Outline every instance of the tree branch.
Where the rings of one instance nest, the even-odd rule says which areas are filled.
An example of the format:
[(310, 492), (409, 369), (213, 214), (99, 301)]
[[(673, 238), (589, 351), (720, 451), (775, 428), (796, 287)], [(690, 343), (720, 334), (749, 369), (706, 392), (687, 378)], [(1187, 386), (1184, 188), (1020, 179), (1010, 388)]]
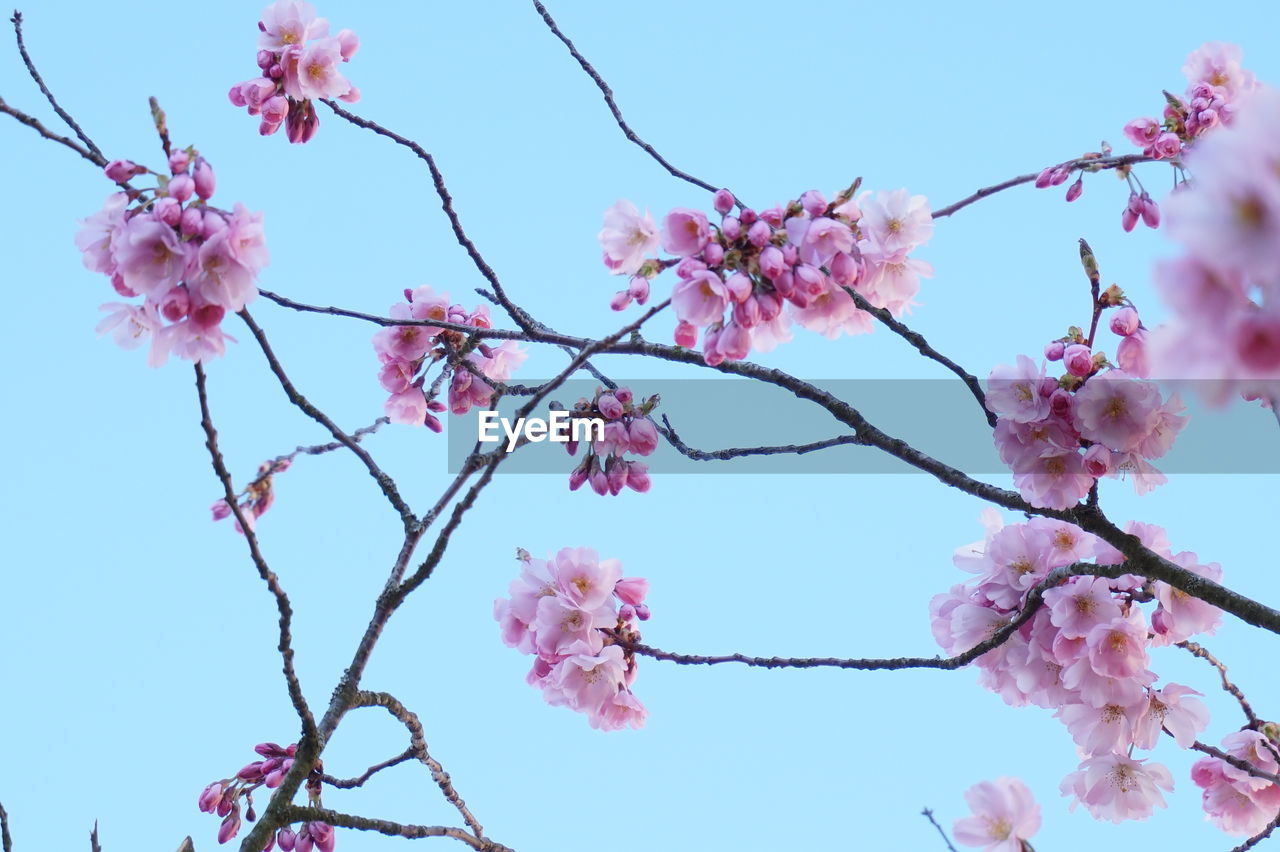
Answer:
[[(978, 201), (1002, 191), (1016, 186), (1034, 181), (1041, 172), (1033, 172), (1009, 179), (997, 184), (980, 189), (965, 198), (932, 212), (932, 218), (937, 219), (947, 217)], [(1117, 168), (1154, 160), (1154, 158), (1141, 154), (1130, 154), (1112, 157), (1083, 157), (1061, 164), (1068, 168), (1080, 168), (1092, 171)]]
[(478, 838), (463, 829), (451, 827), (401, 824), (386, 820), (356, 816), (322, 808), (290, 805), (283, 809), (284, 822), (320, 821), (333, 826), (376, 832), (386, 835), (414, 839), (433, 837), (449, 837), (463, 842), (478, 852), (514, 852), (510, 848), (491, 840)]
[(206, 436), (206, 443), (216, 475), (223, 485), (226, 500), (242, 531), (255, 567), (275, 599), (279, 617), (279, 633), (278, 648), (283, 661), (283, 671), (291, 701), (301, 721), (304, 737), (315, 737), (316, 723), (303, 693), (294, 665), (291, 631), (292, 610), (290, 602), (276, 575), (268, 566), (260, 551), (254, 529), (237, 504), (231, 478), (217, 443), (217, 434), (212, 421), (208, 402), (205, 372), (198, 361), (195, 365), (196, 382), (202, 419), (201, 424)]
[(762, 456), (784, 454), (792, 454), (801, 455), (835, 446), (848, 445), (855, 445), (859, 443), (857, 435), (844, 435), (806, 444), (794, 445), (763, 446), (746, 448), (731, 448), (713, 451), (704, 451), (691, 447), (682, 440), (670, 422), (665, 413), (662, 417), (663, 426), (658, 429), (675, 450), (695, 461), (726, 460), (749, 456)]
[(321, 776), (322, 782), (339, 789), (347, 789), (358, 788), (368, 781), (372, 776), (385, 769), (390, 768), (416, 758), (415, 750), (411, 747), (400, 754), (370, 767), (360, 775), (349, 779), (340, 779), (327, 774)]
[(106, 159), (99, 148), (84, 132), (75, 120), (61, 107), (52, 93), (48, 88), (36, 68), (26, 48), (22, 28), (23, 17), (20, 11), (16, 10), (10, 20), (13, 25), (18, 49), (26, 69), (56, 113), (73, 131), (95, 157), (99, 165), (106, 165)]
[(12, 840), (10, 832), (8, 813), (0, 802), (0, 852), (12, 852)]
[(957, 852), (943, 828), (936, 820), (931, 809), (926, 806), (921, 813), (934, 827), (942, 838), (947, 848), (951, 852)]
[(1257, 716), (1244, 694), (1237, 686), (1228, 679), (1226, 666), (1205, 648), (1197, 643), (1189, 641), (1184, 641), (1175, 644), (1179, 647), (1204, 660), (1217, 669), (1221, 679), (1222, 688), (1237, 700), (1249, 723), (1249, 727), (1256, 730), (1261, 725), (1261, 721)]
[(1233, 848), (1230, 852), (1247, 852), (1255, 847), (1263, 840), (1270, 836), (1280, 824), (1280, 813), (1275, 817), (1262, 831), (1251, 837), (1243, 843)]
[(413, 528), (417, 522), (415, 514), (401, 496), (394, 480), (377, 465), (371, 455), (296, 389), (286, 374), (271, 348), (262, 330), (253, 319), (246, 308), (238, 313), (248, 327), (262, 350), (271, 370), (278, 380), (290, 401), (307, 415), (327, 429), (339, 443), (351, 450), (365, 466), (387, 499), (399, 514), (407, 530)]

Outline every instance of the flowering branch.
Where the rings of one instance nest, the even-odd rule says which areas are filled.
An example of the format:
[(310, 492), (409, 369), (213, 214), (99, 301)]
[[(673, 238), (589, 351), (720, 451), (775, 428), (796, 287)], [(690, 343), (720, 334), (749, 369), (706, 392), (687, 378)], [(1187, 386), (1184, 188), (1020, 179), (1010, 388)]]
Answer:
[(416, 755), (414, 750), (411, 746), (397, 756), (381, 762), (370, 767), (361, 775), (348, 779), (339, 779), (326, 773), (321, 776), (323, 782), (339, 789), (350, 789), (360, 787), (369, 780), (372, 776), (385, 769), (390, 768), (410, 760), (415, 759)]
[[(932, 212), (932, 219), (937, 219), (947, 217), (980, 200), (1010, 188), (1035, 181), (1042, 172), (1034, 172), (1014, 177), (994, 185), (982, 188), (961, 200)], [(1130, 154), (1110, 157), (1083, 157), (1060, 164), (1062, 168), (1071, 169), (1081, 168), (1092, 171), (1121, 168), (1139, 163), (1152, 161), (1156, 158), (1143, 154)]]
[(385, 835), (414, 839), (433, 837), (449, 837), (463, 842), (478, 852), (514, 852), (510, 848), (494, 841), (475, 837), (465, 830), (453, 827), (400, 824), (387, 820), (357, 816), (317, 807), (303, 807), (291, 805), (284, 809), (283, 814), (287, 822), (318, 821), (334, 826), (377, 832)]
[(277, 576), (268, 566), (260, 551), (255, 532), (237, 503), (231, 477), (217, 444), (217, 434), (212, 421), (208, 402), (205, 372), (198, 361), (195, 365), (196, 383), (201, 413), (201, 424), (206, 436), (206, 444), (215, 472), (223, 486), (227, 503), (241, 528), (253, 562), (275, 600), (279, 614), (279, 634), (278, 649), (282, 657), (284, 674), (291, 701), (302, 723), (304, 738), (315, 737), (316, 722), (303, 694), (294, 665), (291, 630), (292, 608), (288, 597), (280, 584)]
[(338, 442), (350, 449), (363, 463), (373, 477), (388, 500), (400, 515), (407, 530), (417, 522), (414, 513), (401, 496), (393, 479), (376, 464), (371, 455), (296, 389), (286, 374), (271, 348), (262, 330), (245, 308), (239, 314), (259, 344), (271, 370), (280, 383), (290, 401), (310, 417), (326, 428)]
[(409, 730), (411, 743), (408, 751), (429, 769), (433, 779), (448, 802), (454, 806), (477, 838), (484, 839), (483, 829), (454, 787), (450, 776), (439, 762), (429, 755), (423, 727), (418, 715), (407, 709), (396, 697), (384, 692), (360, 691), (353, 706), (362, 707), (383, 707)]
[(934, 819), (933, 811), (927, 807), (922, 810), (922, 814), (934, 827), (942, 838), (947, 848), (951, 852), (957, 852), (942, 826)]
[(1264, 829), (1241, 844), (1233, 848), (1230, 852), (1247, 852), (1255, 847), (1263, 840), (1270, 836), (1280, 824), (1280, 813)]
[(1260, 769), (1249, 762), (1210, 745), (1197, 741), (1190, 746), (1190, 748), (1221, 760), (1250, 775), (1273, 783), (1280, 784), (1280, 776)]
[(710, 192), (716, 192), (719, 188), (677, 168), (669, 162), (650, 145), (638, 136), (625, 120), (614, 98), (612, 90), (603, 78), (578, 50), (570, 39), (563, 33), (540, 0), (534, 0), (535, 8), (552, 33), (567, 47), (571, 55), (599, 88), (610, 111), (626, 138), (638, 146), (657, 162), (671, 175)]

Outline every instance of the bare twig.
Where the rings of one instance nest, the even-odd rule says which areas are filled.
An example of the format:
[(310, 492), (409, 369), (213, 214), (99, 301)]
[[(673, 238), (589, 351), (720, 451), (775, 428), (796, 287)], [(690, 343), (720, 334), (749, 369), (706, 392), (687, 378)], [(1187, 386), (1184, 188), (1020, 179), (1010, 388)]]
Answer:
[(12, 842), (7, 811), (0, 803), (0, 852), (12, 852)]
[(697, 461), (726, 460), (750, 456), (762, 456), (784, 454), (792, 454), (801, 455), (840, 445), (855, 445), (859, 443), (856, 435), (843, 435), (811, 443), (796, 445), (763, 446), (746, 448), (731, 448), (713, 451), (706, 451), (693, 448), (683, 441), (669, 421), (665, 413), (662, 417), (663, 425), (659, 429), (674, 449), (689, 458)]
[[(1037, 171), (1008, 179), (997, 184), (980, 189), (965, 198), (932, 212), (932, 218), (937, 219), (946, 217), (982, 199), (1016, 186), (1034, 181), (1041, 172)], [(1142, 154), (1130, 154), (1110, 157), (1081, 157), (1063, 164), (1068, 168), (1085, 168), (1089, 170), (1110, 169), (1122, 167), (1153, 160), (1153, 158)]]
[(1261, 720), (1257, 716), (1243, 692), (1232, 682), (1228, 679), (1227, 667), (1204, 647), (1194, 642), (1184, 641), (1175, 644), (1179, 647), (1204, 660), (1217, 669), (1221, 679), (1222, 688), (1236, 699), (1248, 721), (1250, 728), (1257, 729), (1261, 724)]
[(377, 483), (383, 494), (399, 514), (407, 530), (411, 529), (417, 522), (415, 514), (402, 497), (393, 479), (378, 466), (369, 453), (296, 389), (284, 371), (269, 344), (264, 333), (245, 308), (238, 313), (250, 330), (262, 350), (270, 368), (291, 402), (306, 414), (326, 428), (335, 439), (357, 456)]
[(89, 138), (78, 124), (59, 104), (45, 83), (35, 66), (26, 48), (22, 29), (23, 17), (21, 12), (16, 10), (10, 20), (13, 25), (19, 53), (28, 72), (56, 113), (75, 133), (93, 155), (100, 161), (99, 165), (105, 165), (106, 159), (96, 144)]
[(61, 144), (69, 148), (90, 162), (100, 167), (104, 167), (108, 162), (100, 155), (96, 155), (68, 137), (59, 135), (46, 128), (38, 119), (7, 104), (4, 100), (0, 97), (0, 113), (8, 114), (23, 124), (31, 128), (48, 140)]
[(101, 846), (99, 841), (98, 832), (98, 824), (96, 819), (90, 836), (91, 846), (91, 852), (102, 852)]
[(534, 7), (552, 33), (567, 47), (571, 55), (579, 64), (600, 90), (615, 121), (628, 140), (636, 144), (673, 176), (711, 192), (716, 192), (719, 188), (677, 168), (664, 158), (653, 146), (641, 139), (625, 120), (615, 100), (612, 90), (600, 74), (584, 56), (578, 51), (574, 44), (560, 29), (544, 5), (538, 0), (534, 0)]
[(405, 726), (410, 735), (410, 747), (407, 751), (427, 767), (446, 800), (457, 809), (465, 822), (478, 839), (484, 837), (483, 829), (453, 785), (450, 775), (436, 759), (429, 753), (422, 724), (418, 716), (407, 708), (396, 698), (388, 693), (382, 692), (360, 691), (353, 706), (382, 707)]
[(925, 807), (921, 813), (934, 827), (942, 838), (947, 848), (951, 852), (957, 852), (943, 828), (935, 819), (933, 812), (930, 808)]
[[(345, 445), (337, 441), (316, 445), (298, 446), (291, 452), (277, 456), (266, 463), (265, 469), (261, 472), (241, 491), (241, 495), (250, 491), (255, 485), (279, 471), (281, 467), (291, 462), (299, 455), (320, 455), (342, 449)], [(380, 417), (368, 426), (359, 428), (350, 433), (352, 440), (358, 442), (367, 436), (376, 433), (382, 426), (386, 425), (391, 421), (386, 417)]]
[(411, 746), (397, 756), (371, 766), (360, 775), (349, 779), (340, 779), (327, 774), (321, 776), (322, 782), (339, 789), (347, 789), (358, 788), (368, 781), (372, 776), (384, 770), (414, 759), (416, 755), (414, 750)]
[(290, 805), (283, 809), (282, 815), (286, 822), (319, 821), (334, 826), (380, 833), (384, 835), (415, 839), (434, 837), (447, 837), (459, 840), (478, 852), (513, 852), (510, 848), (491, 840), (478, 838), (462, 828), (402, 824), (380, 819), (357, 816), (321, 808)]
[(1233, 848), (1230, 852), (1247, 852), (1255, 847), (1263, 840), (1270, 836), (1280, 824), (1280, 812), (1262, 831), (1248, 839), (1243, 843)]
[(206, 436), (206, 443), (215, 472), (223, 486), (226, 500), (242, 531), (253, 562), (275, 600), (279, 614), (279, 635), (278, 648), (283, 661), (283, 670), (291, 701), (301, 721), (304, 737), (313, 738), (316, 733), (316, 723), (303, 693), (294, 665), (291, 630), (292, 608), (288, 597), (280, 584), (277, 576), (268, 566), (260, 551), (254, 529), (235, 501), (235, 493), (231, 478), (217, 443), (217, 434), (211, 418), (207, 394), (205, 372), (198, 361), (195, 365), (196, 383), (202, 419), (201, 424)]

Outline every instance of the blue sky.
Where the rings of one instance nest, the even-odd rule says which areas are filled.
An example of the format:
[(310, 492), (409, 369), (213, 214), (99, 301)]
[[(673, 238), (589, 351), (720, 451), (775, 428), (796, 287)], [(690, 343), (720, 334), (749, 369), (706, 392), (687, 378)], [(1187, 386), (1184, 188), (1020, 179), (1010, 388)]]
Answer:
[[(862, 656), (932, 654), (927, 599), (965, 577), (949, 561), (954, 548), (980, 537), (981, 502), (915, 475), (762, 476), (712, 474), (657, 477), (652, 493), (608, 499), (567, 491), (564, 475), (500, 477), (455, 538), (446, 562), (390, 623), (364, 684), (395, 693), (423, 717), (429, 744), (491, 836), (523, 852), (601, 849), (777, 849), (808, 841), (851, 850), (941, 850), (919, 809), (930, 805), (949, 829), (968, 785), (1005, 774), (1023, 777), (1044, 807), (1040, 852), (1143, 842), (1175, 849), (1229, 849), (1234, 843), (1203, 820), (1187, 754), (1161, 746), (1178, 788), (1151, 821), (1112, 826), (1068, 810), (1056, 787), (1077, 764), (1067, 731), (1044, 710), (1010, 708), (975, 684), (976, 673), (696, 670), (645, 660), (635, 689), (652, 713), (645, 731), (602, 734), (523, 684), (528, 660), (501, 644), (489, 610), (518, 570), (512, 553), (591, 545), (653, 583), (646, 641), (684, 652)], [(71, 237), (112, 188), (91, 166), (7, 119), (0, 123), (0, 249), (10, 305), (0, 319), (9, 415), (0, 425), (5, 467), (0, 644), (6, 698), (0, 705), (0, 792), (19, 848), (78, 848), (96, 818), (106, 850), (213, 846), (218, 821), (195, 810), (199, 790), (250, 761), (256, 741), (290, 741), (297, 729), (279, 674), (273, 606), (230, 527), (209, 523), (208, 506), (220, 492), (205, 453), (189, 364), (154, 369), (92, 333), (110, 286), (82, 267)], [(552, 2), (550, 11), (611, 84), (631, 124), (675, 164), (760, 206), (814, 189), (910, 187), (939, 207), (985, 185), (1093, 150), (1104, 137), (1124, 152), (1123, 122), (1161, 109), (1161, 88), (1181, 91), (1183, 57), (1205, 40), (1237, 41), (1261, 80), (1280, 80), (1273, 6), (1262, 3), (1066, 9), (1028, 4), (737, 4)], [(470, 305), (483, 282), (449, 233), (424, 167), (407, 152), (323, 113), (319, 137), (306, 147), (256, 135), (256, 121), (226, 102), (226, 89), (253, 75), (258, 3), (40, 2), (25, 5), (28, 43), (49, 84), (107, 154), (160, 165), (145, 98), (158, 96), (177, 144), (196, 144), (218, 169), (218, 201), (264, 211), (272, 260), (261, 285), (304, 301), (383, 313), (406, 287), (429, 283)], [(365, 94), (356, 111), (416, 139), (437, 156), (469, 232), (519, 303), (562, 331), (599, 335), (619, 326), (595, 241), (603, 209), (624, 196), (659, 215), (671, 206), (711, 206), (704, 192), (670, 178), (615, 128), (596, 89), (526, 3), (321, 3), (319, 13), (362, 36), (362, 51), (345, 70)], [(1160, 234), (1119, 229), (1127, 191), (1109, 175), (1092, 176), (1076, 204), (1024, 186), (942, 221), (921, 256), (936, 267), (910, 323), (978, 375), (1087, 319), (1075, 240), (1088, 238), (1107, 278), (1128, 290), (1150, 324), (1162, 316), (1149, 284), (1151, 260), (1171, 251)], [(325, 702), (363, 628), (399, 543), (396, 519), (352, 456), (305, 458), (277, 480), (278, 502), (261, 524), (264, 553), (295, 601), (298, 668), (313, 705)], [(1142, 500), (1118, 481), (1103, 484), (1109, 514), (1167, 525), (1174, 547), (1221, 563), (1233, 588), (1274, 603), (1274, 476), (1181, 476)], [(262, 301), (252, 307), (299, 388), (348, 429), (377, 418), (383, 400), (366, 324), (292, 314)], [(328, 437), (287, 403), (245, 330), (230, 323), (241, 343), (210, 368), (210, 401), (232, 473), (243, 482), (264, 458)], [(902, 341), (883, 332), (832, 342), (805, 332), (762, 361), (811, 378), (938, 379)], [(406, 822), (457, 823), (421, 767), (401, 766), (327, 806)], [(444, 437), (389, 426), (368, 445), (416, 507), (426, 507), (446, 481)], [(1229, 621), (1210, 642), (1263, 716), (1280, 716), (1273, 638)], [(402, 731), (381, 712), (357, 711), (347, 718), (325, 756), (328, 771), (348, 776), (403, 749)], [(1154, 663), (1162, 676), (1209, 692), (1214, 743), (1240, 723), (1207, 666), (1165, 650)], [(0, 96), (54, 122), (12, 49), (0, 50)], [(616, 357), (601, 362), (643, 394), (644, 381), (702, 373)], [(521, 375), (542, 376), (564, 364), (560, 353), (535, 351)], [(341, 832), (338, 848), (361, 851), (404, 842)], [(716, 421), (699, 421), (688, 441), (718, 446)], [(1171, 181), (1164, 168), (1139, 173), (1162, 196)], [(775, 407), (751, 412), (790, 438)], [(937, 411), (940, 422), (977, 413)]]

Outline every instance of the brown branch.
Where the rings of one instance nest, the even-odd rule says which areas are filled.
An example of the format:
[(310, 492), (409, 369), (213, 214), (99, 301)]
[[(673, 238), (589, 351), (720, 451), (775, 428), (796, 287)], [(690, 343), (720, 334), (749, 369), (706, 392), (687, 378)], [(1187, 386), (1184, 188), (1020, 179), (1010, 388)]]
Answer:
[(706, 451), (693, 448), (683, 441), (671, 424), (665, 413), (662, 417), (663, 425), (658, 429), (674, 449), (689, 458), (697, 461), (726, 460), (749, 456), (762, 456), (784, 454), (792, 454), (801, 455), (836, 446), (856, 444), (860, 442), (855, 435), (843, 435), (811, 443), (795, 445), (762, 446), (746, 448), (730, 448), (713, 451)]
[(1261, 723), (1243, 692), (1233, 683), (1228, 679), (1227, 667), (1204, 647), (1194, 642), (1184, 641), (1175, 644), (1179, 647), (1204, 660), (1217, 669), (1221, 679), (1222, 688), (1237, 700), (1249, 723), (1249, 727), (1255, 729), (1259, 728)]
[(794, 668), (833, 668), (857, 670), (899, 670), (917, 668), (948, 670), (960, 669), (984, 654), (1000, 646), (1029, 621), (1043, 604), (1044, 592), (1075, 576), (1119, 577), (1131, 570), (1122, 565), (1098, 565), (1090, 563), (1077, 563), (1053, 570), (1030, 590), (1019, 613), (988, 638), (962, 653), (951, 657), (843, 658), (805, 658), (753, 657), (737, 653), (713, 656), (672, 653), (639, 643), (618, 641), (622, 647), (641, 655), (682, 665), (712, 665), (732, 663), (767, 669)]
[(279, 635), (278, 648), (283, 661), (283, 671), (291, 701), (301, 721), (304, 738), (313, 738), (316, 733), (316, 723), (303, 693), (294, 665), (291, 631), (292, 610), (290, 602), (276, 575), (268, 566), (260, 551), (256, 535), (252, 526), (237, 504), (231, 478), (218, 445), (216, 431), (212, 421), (208, 402), (205, 372), (198, 361), (195, 365), (196, 383), (202, 419), (201, 424), (206, 436), (206, 443), (216, 475), (223, 485), (226, 500), (242, 531), (254, 564), (275, 600), (279, 616)]
[(957, 852), (943, 828), (936, 820), (931, 809), (926, 806), (921, 813), (933, 826), (942, 838), (947, 847), (950, 852)]
[(600, 74), (584, 56), (578, 51), (574, 44), (560, 29), (544, 5), (538, 0), (534, 0), (535, 8), (549, 29), (568, 49), (571, 55), (579, 64), (600, 90), (615, 121), (628, 140), (637, 145), (658, 163), (671, 175), (710, 192), (716, 192), (719, 188), (704, 181), (677, 168), (668, 161), (651, 145), (638, 136), (625, 120), (615, 100), (612, 90)]
[(56, 113), (74, 132), (92, 154), (96, 156), (99, 165), (106, 165), (106, 159), (99, 148), (84, 132), (78, 124), (59, 104), (45, 83), (35, 66), (26, 48), (22, 29), (23, 17), (20, 11), (16, 10), (10, 20), (13, 25), (18, 49), (28, 73), (44, 95)]
[(248, 327), (262, 350), (270, 368), (291, 402), (314, 420), (326, 428), (335, 439), (357, 456), (377, 483), (381, 491), (401, 517), (406, 529), (412, 529), (417, 523), (415, 514), (401, 496), (394, 480), (378, 466), (369, 453), (296, 389), (288, 377), (269, 344), (263, 331), (252, 318), (247, 309), (243, 309), (238, 314)]
[(4, 100), (0, 97), (0, 112), (11, 116), (21, 123), (31, 128), (48, 140), (64, 145), (92, 163), (100, 167), (105, 167), (107, 161), (100, 155), (96, 155), (84, 148), (80, 144), (66, 136), (61, 136), (49, 130), (37, 119), (7, 104)]
[[(303, 446), (299, 445), (290, 453), (279, 455), (267, 462), (266, 469), (257, 475), (240, 493), (242, 495), (251, 490), (256, 484), (273, 475), (284, 465), (292, 461), (299, 455), (307, 455), (316, 456), (342, 449), (345, 445), (339, 442), (335, 441), (324, 444)], [(367, 436), (376, 433), (381, 427), (390, 423), (390, 419), (384, 416), (379, 418), (369, 425), (357, 429), (350, 434), (352, 440), (358, 442)]]
[[(1016, 186), (1034, 181), (1040, 173), (1038, 171), (1011, 178), (1000, 183), (980, 189), (965, 198), (932, 212), (932, 218), (937, 219), (949, 216), (978, 201), (1002, 191)], [(1092, 171), (1117, 168), (1144, 162), (1151, 162), (1154, 158), (1142, 154), (1130, 154), (1118, 156), (1101, 158), (1097, 157), (1092, 158), (1084, 157), (1061, 164), (1068, 168), (1080, 168)]]
[(1190, 748), (1218, 759), (1250, 775), (1270, 782), (1274, 784), (1280, 784), (1280, 776), (1260, 769), (1249, 762), (1234, 756), (1218, 748), (1197, 741), (1192, 744)]
[(466, 804), (454, 787), (450, 776), (439, 762), (430, 755), (426, 741), (424, 729), (418, 716), (403, 705), (396, 697), (384, 692), (360, 691), (352, 706), (382, 707), (405, 726), (410, 735), (410, 747), (406, 752), (415, 757), (428, 768), (434, 781), (447, 801), (457, 809), (465, 822), (477, 838), (484, 839), (483, 827), (469, 810)]
[(847, 286), (843, 288), (851, 297), (859, 309), (873, 316), (892, 331), (911, 344), (921, 355), (942, 365), (959, 377), (977, 400), (991, 428), (996, 428), (997, 416), (987, 408), (985, 394), (977, 378), (959, 365), (933, 348), (923, 336), (895, 318), (888, 310), (876, 307), (869, 303), (864, 296), (852, 288)]
[(461, 828), (438, 826), (425, 826), (396, 823), (392, 821), (353, 815), (322, 808), (290, 805), (283, 809), (284, 822), (320, 821), (334, 826), (366, 831), (373, 831), (384, 835), (414, 839), (433, 837), (449, 837), (463, 842), (478, 852), (514, 852), (510, 848), (491, 840), (478, 838)]
[(99, 841), (98, 832), (98, 824), (96, 820), (90, 835), (91, 848), (91, 852), (102, 852), (101, 846)]
[(7, 811), (0, 802), (0, 852), (12, 852), (12, 841)]
[(432, 155), (417, 143), (386, 128), (375, 122), (352, 113), (331, 100), (321, 100), (337, 115), (358, 127), (372, 131), (410, 149), (417, 156), (425, 162), (430, 172), (435, 190), (440, 199), (442, 208), (448, 219), (457, 241), (464, 249), (480, 273), (490, 284), (504, 308), (522, 328), (528, 328), (524, 312), (510, 300), (496, 274), (467, 235), (453, 206), (453, 199), (446, 186), (443, 176)]
[(322, 782), (339, 789), (347, 789), (358, 788), (368, 781), (371, 777), (381, 771), (416, 758), (415, 750), (411, 747), (394, 757), (371, 766), (360, 775), (349, 779), (340, 779), (325, 773), (321, 777)]

